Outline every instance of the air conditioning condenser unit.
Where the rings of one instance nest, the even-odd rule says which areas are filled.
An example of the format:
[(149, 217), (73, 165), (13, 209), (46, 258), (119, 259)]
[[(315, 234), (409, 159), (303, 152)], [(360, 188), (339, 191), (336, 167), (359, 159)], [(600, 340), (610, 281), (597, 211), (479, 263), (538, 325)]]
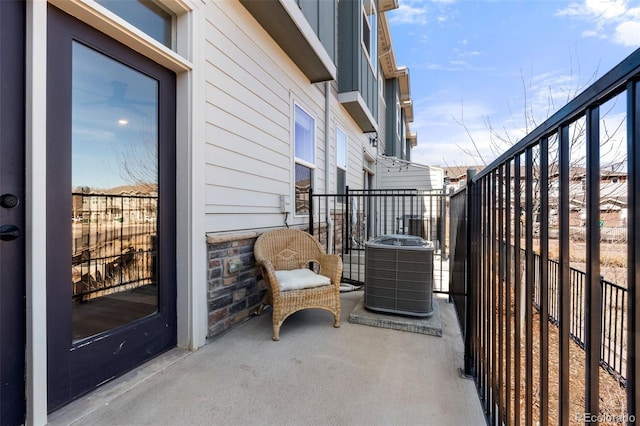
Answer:
[(430, 316), (433, 312), (432, 302), (433, 288), (433, 261), (434, 247), (432, 243), (416, 236), (394, 234), (381, 236), (367, 243), (365, 247), (365, 271), (364, 306), (370, 310), (422, 317)]

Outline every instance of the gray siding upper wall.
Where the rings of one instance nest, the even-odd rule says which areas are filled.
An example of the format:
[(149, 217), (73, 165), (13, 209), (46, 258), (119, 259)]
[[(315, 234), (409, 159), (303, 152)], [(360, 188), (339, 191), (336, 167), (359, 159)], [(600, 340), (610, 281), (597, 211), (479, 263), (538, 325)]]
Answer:
[(356, 7), (359, 2), (343, 0), (339, 4), (339, 25), (338, 29), (339, 37), (338, 64), (338, 86), (339, 92), (350, 92), (358, 89), (357, 82), (359, 74), (358, 69), (359, 62), (355, 62), (357, 57), (358, 59), (361, 48), (359, 41), (360, 31), (360, 10)]
[(296, 0), (303, 14), (316, 34), (329, 55), (335, 64), (337, 56), (338, 0)]
[(399, 86), (397, 78), (392, 78), (385, 81), (386, 120), (386, 125), (385, 154), (389, 156), (401, 157), (400, 141), (396, 131), (397, 115), (396, 98), (399, 92)]
[(338, 85), (340, 93), (352, 92), (356, 91), (360, 93), (373, 117), (377, 119), (378, 115), (378, 101), (377, 78), (370, 65), (367, 56), (362, 47), (361, 37), (362, 15), (361, 0), (341, 0), (339, 4), (338, 21), (338, 32), (339, 36), (338, 45)]

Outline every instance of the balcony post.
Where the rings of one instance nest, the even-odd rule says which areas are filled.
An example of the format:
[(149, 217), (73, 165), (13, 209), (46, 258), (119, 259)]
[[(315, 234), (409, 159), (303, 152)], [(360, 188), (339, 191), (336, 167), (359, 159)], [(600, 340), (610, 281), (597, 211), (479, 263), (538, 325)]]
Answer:
[(313, 213), (314, 209), (313, 196), (313, 188), (311, 187), (308, 194), (309, 202), (308, 200), (309, 206), (309, 233), (314, 236), (314, 220)]
[(628, 302), (627, 383), (627, 406), (628, 424), (632, 424), (632, 415), (634, 420), (639, 415), (637, 411), (640, 404), (640, 395), (637, 391), (640, 387), (640, 357), (638, 356), (639, 344), (637, 335), (640, 330), (640, 315), (638, 308), (640, 301), (640, 293), (637, 288), (640, 283), (640, 201), (637, 196), (640, 189), (640, 87), (639, 81), (633, 81), (627, 84), (627, 131), (628, 187), (627, 191), (628, 199), (627, 229), (628, 235), (627, 245), (628, 251), (628, 259), (627, 264), (628, 278), (627, 287), (629, 292)]
[(477, 252), (477, 242), (475, 239), (476, 233), (473, 232), (477, 218), (478, 206), (475, 205), (475, 186), (473, 179), (476, 174), (476, 169), (467, 169), (467, 186), (466, 190), (467, 196), (466, 215), (467, 219), (466, 230), (467, 249), (465, 283), (466, 290), (465, 317), (464, 372), (466, 376), (475, 376), (475, 372), (473, 359), (474, 329), (473, 307), (476, 302), (474, 289), (475, 279), (474, 269)]
[(559, 162), (559, 199), (558, 203), (559, 231), (558, 239), (559, 243), (559, 284), (558, 288), (559, 312), (559, 382), (559, 424), (569, 424), (570, 387), (569, 382), (570, 317), (571, 301), (571, 279), (570, 275), (569, 250), (570, 243), (569, 236), (569, 161), (569, 146), (570, 140), (569, 125), (564, 125), (559, 128), (558, 158)]
[(599, 226), (600, 212), (600, 135), (599, 131), (600, 123), (599, 107), (588, 108), (586, 116), (587, 170), (586, 202), (587, 206), (586, 249), (586, 295), (585, 336), (586, 343), (585, 394), (585, 413), (599, 413), (599, 374), (600, 364), (602, 303), (600, 275), (600, 230)]

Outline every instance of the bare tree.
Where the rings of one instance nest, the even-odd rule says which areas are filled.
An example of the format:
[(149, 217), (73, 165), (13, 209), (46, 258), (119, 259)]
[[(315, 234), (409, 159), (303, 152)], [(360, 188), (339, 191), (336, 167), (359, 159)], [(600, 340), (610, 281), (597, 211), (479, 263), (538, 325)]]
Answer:
[(113, 147), (118, 160), (120, 177), (131, 185), (136, 186), (141, 192), (148, 193), (157, 193), (158, 189), (158, 142), (157, 135), (154, 129), (155, 125), (149, 117), (142, 117), (140, 129), (142, 143), (136, 144), (123, 145), (123, 147)]

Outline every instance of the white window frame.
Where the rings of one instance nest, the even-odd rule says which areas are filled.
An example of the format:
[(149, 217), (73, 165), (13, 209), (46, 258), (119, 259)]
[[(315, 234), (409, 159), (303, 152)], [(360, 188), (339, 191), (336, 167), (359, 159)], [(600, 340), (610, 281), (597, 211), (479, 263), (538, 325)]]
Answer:
[[(376, 4), (376, 0), (362, 0), (362, 24), (360, 29), (361, 33), (361, 42), (362, 48), (369, 61), (369, 64), (375, 76), (377, 76), (378, 64), (378, 46), (377, 42), (378, 38), (378, 14)], [(364, 31), (365, 25), (369, 32), (369, 48), (365, 43), (365, 36)]]
[[(311, 188), (315, 188), (315, 171), (316, 167), (315, 163), (316, 157), (316, 118), (311, 114), (301, 105), (297, 102), (294, 102), (293, 111), (293, 124), (292, 139), (294, 163), (292, 173), (293, 178), (292, 181), (293, 191), (294, 209), (293, 207), (295, 217), (306, 217), (314, 212), (304, 213), (298, 213), (296, 203), (296, 192), (295, 169), (296, 165), (300, 165), (309, 168), (311, 172), (310, 181)], [(296, 155), (296, 142), (297, 136), (296, 132), (297, 120), (297, 111), (299, 110), (311, 120), (311, 125), (312, 135), (311, 139), (312, 147), (312, 159), (310, 162), (308, 159), (300, 158)]]

